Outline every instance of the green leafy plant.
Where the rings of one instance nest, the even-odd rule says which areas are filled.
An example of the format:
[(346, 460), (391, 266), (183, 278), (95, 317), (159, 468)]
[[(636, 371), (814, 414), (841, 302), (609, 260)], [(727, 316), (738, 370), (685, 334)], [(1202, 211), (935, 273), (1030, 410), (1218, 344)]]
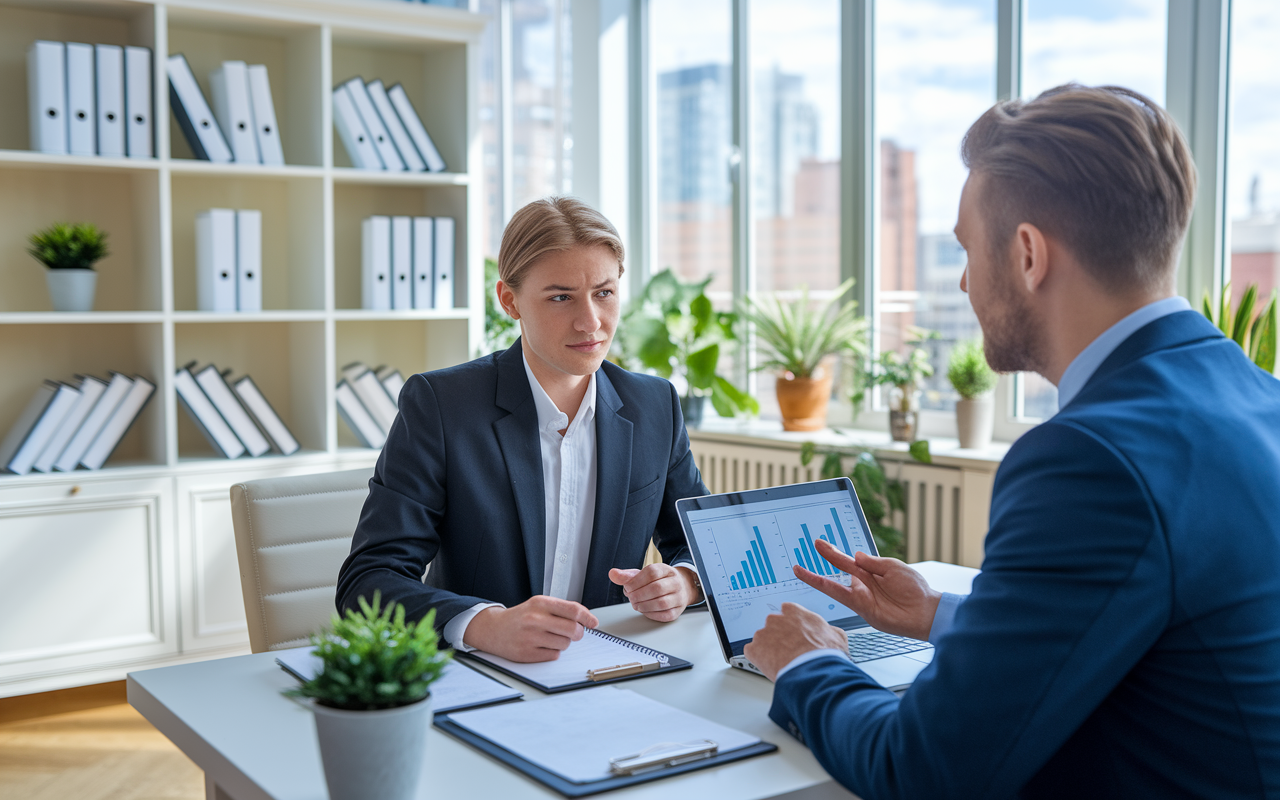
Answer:
[(109, 254), (106, 242), (107, 234), (91, 223), (57, 223), (29, 237), (29, 254), (50, 269), (93, 269), (94, 263)]
[(482, 345), (482, 354), (508, 349), (521, 333), (517, 321), (508, 316), (498, 303), (495, 289), (499, 276), (497, 262), (491, 258), (485, 258), (485, 322), (484, 339)]
[(864, 379), (864, 386), (888, 385), (896, 387), (900, 390), (899, 407), (891, 410), (907, 412), (913, 409), (914, 395), (919, 384), (923, 379), (933, 375), (933, 368), (929, 361), (929, 353), (911, 342), (912, 348), (905, 357), (894, 351), (883, 351), (879, 358), (873, 362)]
[(452, 656), (452, 651), (440, 651), (434, 625), (434, 608), (418, 623), (405, 623), (405, 607), (393, 602), (382, 608), (380, 594), (376, 591), (372, 605), (360, 597), (360, 613), (348, 608), (345, 618), (334, 614), (329, 628), (313, 635), (310, 640), (323, 664), (314, 677), (297, 688), (285, 692), (286, 696), (310, 698), (325, 706), (350, 710), (377, 710), (407, 705), (426, 698), (431, 683), (438, 679)]
[(742, 305), (744, 319), (753, 325), (764, 359), (758, 364), (757, 369), (772, 369), (782, 373), (790, 373), (797, 378), (811, 378), (825, 357), (841, 354), (866, 357), (868, 322), (857, 314), (856, 303), (843, 301), (854, 284), (851, 280), (842, 284), (828, 302), (818, 307), (811, 303), (807, 286), (802, 288), (800, 297), (793, 301), (784, 301), (775, 294), (767, 295), (761, 299), (745, 298)]
[[(888, 477), (881, 461), (868, 448), (856, 448), (852, 451), (818, 447), (814, 442), (805, 442), (801, 449), (801, 463), (807, 466), (817, 455), (823, 458), (819, 476), (824, 480), (846, 476), (850, 478), (871, 530), (879, 554), (884, 557), (905, 558), (903, 532), (892, 525), (893, 512), (905, 511), (906, 505), (905, 487), (902, 481)], [(914, 442), (909, 452), (915, 460), (931, 463), (927, 442)], [(846, 459), (851, 459), (849, 469), (845, 467)]]
[(622, 319), (615, 341), (614, 360), (626, 369), (646, 369), (665, 378), (681, 372), (687, 383), (687, 396), (709, 395), (713, 406), (721, 416), (733, 416), (740, 413), (758, 414), (760, 404), (717, 372), (723, 348), (737, 341), (735, 329), (739, 319), (733, 312), (715, 312), (705, 290), (712, 278), (693, 283), (683, 282), (668, 268), (653, 276), (640, 296), (631, 305)]
[(1250, 284), (1242, 296), (1239, 307), (1233, 315), (1231, 304), (1231, 286), (1229, 282), (1223, 289), (1217, 310), (1213, 305), (1209, 291), (1205, 291), (1202, 303), (1202, 313), (1229, 338), (1236, 342), (1256, 365), (1268, 373), (1274, 373), (1276, 361), (1277, 341), (1277, 332), (1280, 328), (1277, 323), (1277, 291), (1273, 290), (1269, 303), (1259, 314), (1253, 314), (1259, 299), (1258, 285)]
[(968, 340), (960, 343), (952, 350), (948, 365), (947, 378), (959, 395), (965, 399), (974, 399), (991, 391), (997, 383), (998, 376), (989, 366), (986, 360), (982, 343), (977, 340)]

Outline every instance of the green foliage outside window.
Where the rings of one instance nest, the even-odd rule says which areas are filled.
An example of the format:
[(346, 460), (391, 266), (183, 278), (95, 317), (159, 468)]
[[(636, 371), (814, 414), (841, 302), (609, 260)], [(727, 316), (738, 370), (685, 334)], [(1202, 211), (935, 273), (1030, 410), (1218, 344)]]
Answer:
[(1277, 342), (1277, 291), (1273, 291), (1268, 305), (1257, 315), (1253, 313), (1259, 299), (1258, 285), (1250, 284), (1242, 296), (1239, 308), (1233, 314), (1231, 305), (1231, 286), (1229, 282), (1223, 289), (1218, 308), (1214, 308), (1209, 291), (1206, 289), (1202, 302), (1202, 313), (1229, 338), (1236, 342), (1257, 366), (1270, 374), (1275, 372)]

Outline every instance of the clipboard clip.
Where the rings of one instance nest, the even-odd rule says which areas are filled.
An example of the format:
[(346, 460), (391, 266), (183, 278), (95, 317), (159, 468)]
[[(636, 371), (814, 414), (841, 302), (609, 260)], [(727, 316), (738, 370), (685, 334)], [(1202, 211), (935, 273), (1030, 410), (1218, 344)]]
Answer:
[(645, 665), (640, 662), (632, 662), (608, 667), (587, 670), (586, 676), (589, 681), (599, 681), (614, 678), (624, 677), (658, 668), (660, 665), (656, 663)]
[(610, 770), (613, 775), (622, 776), (630, 776), (657, 769), (675, 766), (712, 757), (718, 752), (718, 742), (707, 739), (682, 743), (662, 743), (648, 748), (636, 754), (610, 759)]

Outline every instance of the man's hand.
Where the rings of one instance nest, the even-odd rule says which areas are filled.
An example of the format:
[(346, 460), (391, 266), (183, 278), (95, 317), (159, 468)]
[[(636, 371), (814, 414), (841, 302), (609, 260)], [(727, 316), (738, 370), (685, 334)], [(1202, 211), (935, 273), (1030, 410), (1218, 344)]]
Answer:
[(928, 639), (941, 594), (931, 588), (918, 572), (897, 559), (875, 557), (859, 550), (852, 558), (823, 540), (814, 543), (820, 555), (837, 568), (851, 575), (853, 579), (848, 587), (798, 566), (794, 567), (796, 577), (853, 610), (874, 628), (889, 633), (924, 640)]
[(538, 594), (522, 604), (507, 608), (490, 607), (483, 610), (467, 625), (463, 640), (468, 646), (518, 662), (541, 662), (554, 660), (574, 641), (580, 640), (584, 634), (584, 628), (596, 628), (599, 620), (580, 603)]
[(848, 645), (847, 633), (827, 623), (821, 616), (794, 603), (787, 602), (782, 605), (781, 614), (770, 614), (766, 619), (765, 627), (757, 631), (752, 641), (744, 649), (745, 654), (771, 681), (775, 680), (778, 672), (797, 657), (812, 650), (834, 648), (847, 653)]
[(666, 622), (676, 620), (687, 606), (701, 601), (701, 595), (691, 574), (687, 569), (674, 567), (664, 564), (651, 564), (641, 569), (611, 569), (608, 575), (611, 582), (622, 586), (633, 608), (652, 620)]

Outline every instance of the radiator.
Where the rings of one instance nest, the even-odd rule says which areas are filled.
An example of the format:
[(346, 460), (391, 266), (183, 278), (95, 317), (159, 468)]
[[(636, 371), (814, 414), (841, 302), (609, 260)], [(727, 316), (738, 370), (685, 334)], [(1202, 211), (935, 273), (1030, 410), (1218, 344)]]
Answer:
[[(928, 465), (902, 460), (900, 454), (878, 454), (888, 476), (904, 483), (906, 512), (894, 512), (892, 524), (904, 533), (907, 562), (934, 560), (977, 567), (981, 565), (982, 540), (985, 536), (992, 478), (988, 471), (973, 471), (951, 466)], [(801, 464), (799, 448), (765, 440), (758, 444), (742, 444), (691, 437), (691, 448), (706, 487), (713, 493), (754, 489), (817, 480), (821, 463), (816, 459), (807, 466)]]

